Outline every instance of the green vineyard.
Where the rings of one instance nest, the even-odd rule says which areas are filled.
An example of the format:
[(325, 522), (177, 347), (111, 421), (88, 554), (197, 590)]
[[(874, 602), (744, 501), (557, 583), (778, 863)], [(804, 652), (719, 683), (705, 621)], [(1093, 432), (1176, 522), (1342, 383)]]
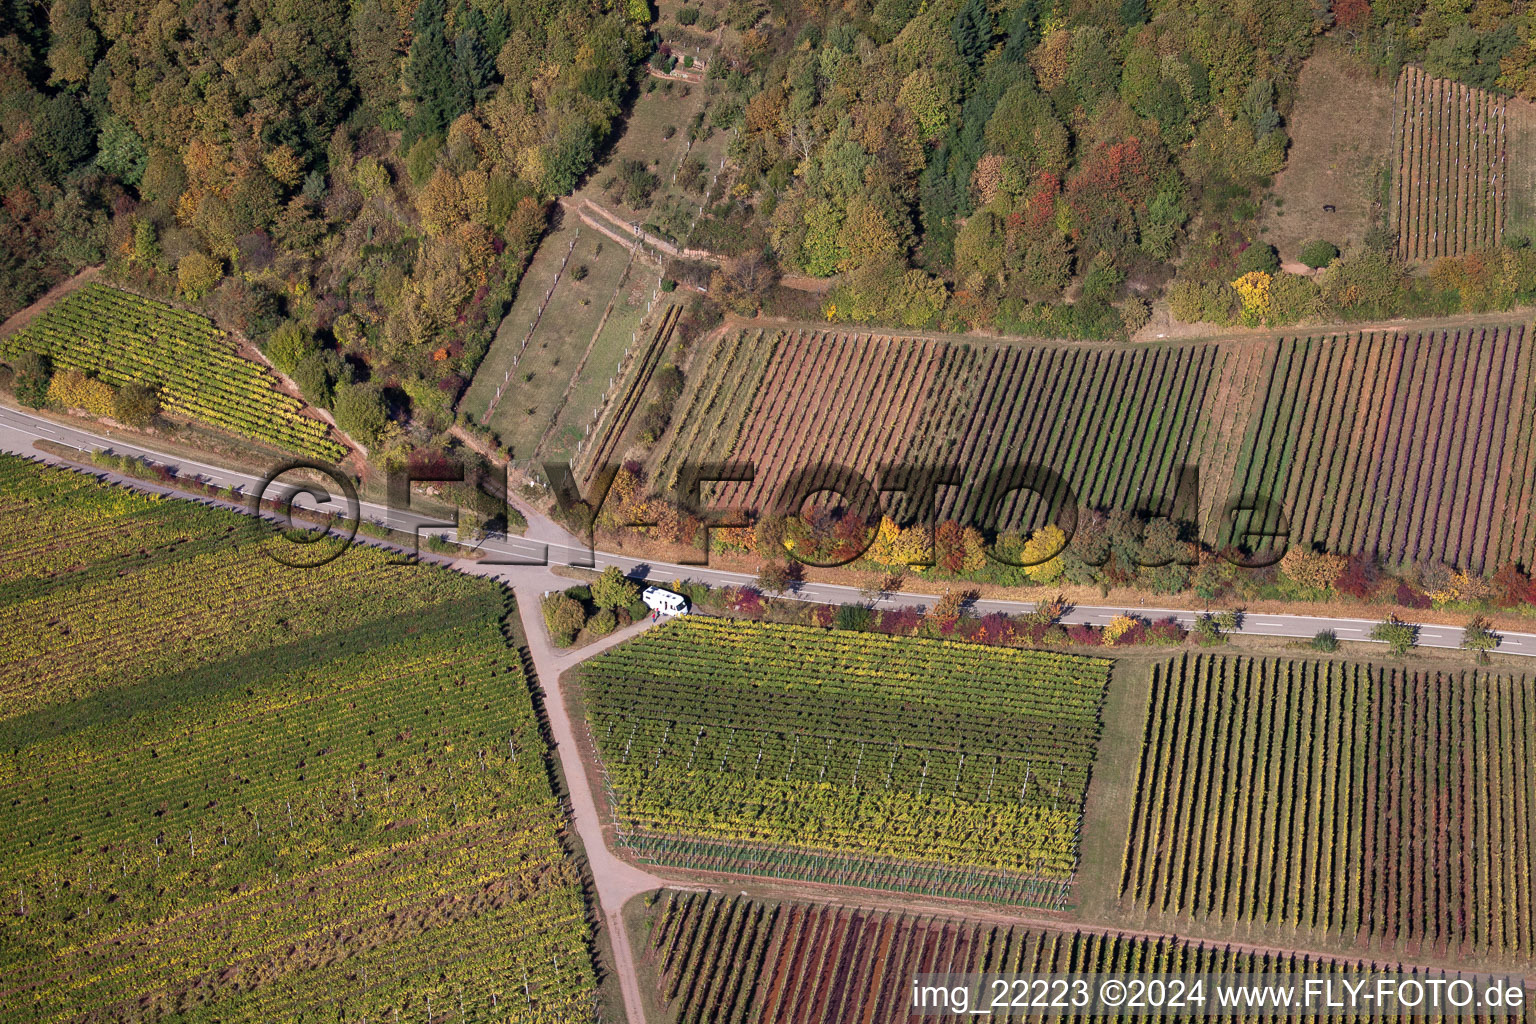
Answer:
[(1076, 864), (1079, 821), (1096, 746), (1109, 662), (1065, 655), (803, 627), (689, 618), (666, 624), (578, 668), (591, 733), (601, 756), (624, 841), (641, 858), (711, 869), (1047, 905), (1065, 901)]
[[(1044, 929), (854, 907), (770, 902), (720, 893), (665, 890), (660, 895), (643, 927), (644, 962), (656, 997), (666, 1008), (668, 1024), (883, 1024), (976, 1020), (976, 1014), (912, 1013), (912, 981), (917, 974), (1252, 974), (1272, 977), (1335, 974), (1345, 969), (1386, 969), (1391, 965), (1336, 960), (1294, 953), (1257, 954), (1175, 939), (1149, 939), (1123, 934)], [(1324, 1023), (1363, 1019), (1333, 1011), (1295, 1015), (1169, 1013), (1111, 1018), (1068, 1012), (1003, 1018), (1070, 1022), (1108, 1019), (1269, 1021), (1299, 1019)], [(1477, 1018), (1517, 1023), (1532, 1018), (1528, 1012)]]
[(227, 1021), (440, 1019), (593, 1021), (596, 988), (580, 874), (561, 848), (564, 815), (551, 791), (542, 738), (520, 656), (502, 632), (509, 601), (499, 585), (428, 567), (391, 565), (385, 552), (360, 547), (299, 579), (259, 551), (244, 518), (188, 502), (162, 501), (8, 456), (0, 457), (0, 507), (11, 524), (0, 589), (7, 627), (0, 636), (0, 774), (7, 796), (0, 818), (7, 850), (0, 882), (0, 1001), (7, 1021), (214, 1019)]
[(0, 344), (0, 359), (28, 350), (48, 356), (55, 368), (76, 370), (95, 375), (115, 388), (135, 382), (155, 387), (165, 410), (292, 452), (335, 461), (343, 457), (347, 450), (333, 439), (325, 422), (302, 415), (302, 402), (277, 390), (271, 372), (238, 354), (233, 345), (207, 318), (195, 313), (94, 283), (62, 297), (30, 324)]
[(1412, 671), (1340, 662), (1188, 654), (1155, 668), (1137, 794), (1121, 884), (1122, 899), (1150, 914), (1307, 933), (1412, 955), (1532, 961), (1536, 942), (1532, 879), (1536, 848), (1536, 690), (1530, 680), (1473, 672)]

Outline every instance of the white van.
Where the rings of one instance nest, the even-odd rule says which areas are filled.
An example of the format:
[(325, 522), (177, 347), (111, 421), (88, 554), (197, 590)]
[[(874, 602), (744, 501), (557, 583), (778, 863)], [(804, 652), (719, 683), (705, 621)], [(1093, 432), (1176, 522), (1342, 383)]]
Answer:
[(676, 593), (656, 587), (649, 587), (642, 593), (642, 599), (645, 605), (661, 616), (686, 615), (689, 611), (687, 599)]

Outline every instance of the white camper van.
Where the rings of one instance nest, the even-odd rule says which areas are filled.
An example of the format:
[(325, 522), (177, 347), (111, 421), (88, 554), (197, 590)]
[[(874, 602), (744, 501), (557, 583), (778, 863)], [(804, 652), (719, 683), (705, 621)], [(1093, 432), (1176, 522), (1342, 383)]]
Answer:
[(684, 597), (673, 592), (656, 587), (649, 587), (642, 593), (642, 599), (646, 606), (662, 617), (688, 614), (688, 602)]

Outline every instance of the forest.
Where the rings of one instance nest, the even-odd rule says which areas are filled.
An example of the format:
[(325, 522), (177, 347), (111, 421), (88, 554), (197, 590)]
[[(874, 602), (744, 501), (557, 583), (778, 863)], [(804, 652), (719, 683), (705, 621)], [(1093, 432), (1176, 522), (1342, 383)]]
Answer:
[[(731, 131), (729, 187), (712, 196), (690, 242), (729, 257), (708, 283), (711, 303), (741, 313), (761, 309), (776, 273), (838, 278), (820, 311), (829, 320), (1094, 339), (1124, 336), (1147, 322), (1151, 300), (1168, 296), (1178, 317), (1229, 323), (1366, 316), (1404, 305), (1428, 311), (1507, 304), (1536, 292), (1536, 260), (1523, 236), (1425, 282), (1407, 277), (1385, 226), (1316, 280), (1277, 272), (1281, 255), (1258, 236), (1264, 191), (1285, 161), (1297, 70), (1323, 36), (1333, 37), (1385, 77), (1410, 61), (1435, 74), (1510, 95), (1536, 96), (1532, 11), (1512, 0), (851, 0), (837, 5), (747, 0), (655, 9), (645, 0), (322, 0), (0, 1), (0, 316), (9, 315), (79, 269), (104, 263), (107, 279), (149, 296), (192, 305), (260, 345), (274, 364), (369, 448), (396, 453), (443, 436), (562, 194), (571, 193), (614, 135), (650, 64), (674, 65), (665, 40), (682, 28), (712, 31), (720, 50), (703, 78), (711, 100), (698, 131)], [(1232, 282), (1268, 274), (1262, 294)]]
[(365, 445), (404, 446), (404, 421), (437, 432), (452, 423), (452, 405), (483, 355), (548, 217), (550, 198), (568, 192), (610, 134), (645, 49), (651, 12), (642, 0), (616, 8), (599, 0), (461, 4), (382, 1), (128, 3), (6, 1), (0, 10), (0, 114), (5, 140), (0, 146), (0, 316), (7, 316), (74, 271), (104, 261), (108, 278), (140, 292), (201, 307), (223, 327), (250, 336), (316, 405), (333, 406)]

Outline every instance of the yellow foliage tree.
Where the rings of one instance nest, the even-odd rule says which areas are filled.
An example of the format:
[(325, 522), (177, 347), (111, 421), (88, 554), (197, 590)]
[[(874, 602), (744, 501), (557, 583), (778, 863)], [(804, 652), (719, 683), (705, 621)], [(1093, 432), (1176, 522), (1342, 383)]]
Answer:
[(943, 136), (948, 127), (952, 102), (952, 88), (930, 68), (920, 67), (910, 73), (903, 82), (897, 97), (898, 103), (909, 111), (916, 122), (921, 135), (927, 139), (936, 139)]
[(104, 381), (86, 376), (78, 370), (68, 370), (55, 374), (49, 383), (48, 398), (64, 408), (81, 410), (97, 416), (107, 416), (112, 414), (114, 389)]
[(178, 283), (183, 296), (195, 302), (217, 285), (222, 276), (222, 266), (220, 262), (199, 251), (194, 251), (181, 258), (177, 265)]
[(1057, 580), (1064, 569), (1060, 554), (1066, 543), (1065, 533), (1056, 524), (1048, 524), (1033, 532), (1023, 547), (1022, 559), (1026, 564), (1023, 572), (1033, 581), (1042, 584), (1048, 584)]
[(882, 516), (874, 537), (866, 556), (869, 560), (882, 565), (893, 565), (898, 564), (895, 557), (896, 547), (902, 531), (898, 524), (888, 516)]
[(933, 553), (931, 531), (923, 527), (914, 526), (902, 530), (893, 547), (891, 565), (904, 565), (920, 567), (933, 561)]
[(1112, 646), (1136, 625), (1136, 620), (1129, 615), (1121, 614), (1112, 619), (1110, 623), (1105, 626), (1102, 633), (1101, 641), (1104, 646)]
[(1252, 271), (1231, 282), (1232, 287), (1237, 291), (1242, 303), (1242, 319), (1247, 326), (1257, 326), (1266, 322), (1272, 313), (1271, 276), (1264, 271)]
[(1282, 558), (1280, 565), (1285, 575), (1299, 586), (1319, 590), (1330, 589), (1342, 574), (1347, 565), (1347, 559), (1341, 556), (1315, 552), (1301, 546), (1292, 546)]
[(417, 207), (423, 227), (430, 235), (437, 237), (447, 234), (450, 230), (465, 219), (465, 202), (463, 190), (457, 177), (445, 168), (439, 166), (417, 197)]
[(262, 158), (263, 166), (272, 178), (285, 186), (294, 187), (303, 179), (304, 173), (303, 165), (296, 153), (290, 146), (282, 144), (266, 152)]
[(839, 247), (846, 255), (838, 262), (838, 269), (848, 271), (885, 260), (899, 253), (901, 247), (899, 238), (882, 211), (862, 195), (856, 195), (849, 201), (846, 218), (840, 230)]

